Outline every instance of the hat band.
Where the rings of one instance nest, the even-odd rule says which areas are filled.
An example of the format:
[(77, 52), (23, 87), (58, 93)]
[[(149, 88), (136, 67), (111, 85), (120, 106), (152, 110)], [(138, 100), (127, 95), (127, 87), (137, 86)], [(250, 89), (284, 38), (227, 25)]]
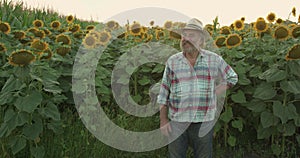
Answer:
[(187, 27), (189, 27), (202, 30), (202, 27), (199, 26), (194, 24), (188, 24)]

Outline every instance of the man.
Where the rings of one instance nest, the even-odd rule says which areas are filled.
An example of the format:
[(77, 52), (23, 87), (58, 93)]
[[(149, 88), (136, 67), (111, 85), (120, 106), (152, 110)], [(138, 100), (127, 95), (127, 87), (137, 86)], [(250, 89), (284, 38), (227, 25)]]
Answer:
[(193, 149), (194, 158), (212, 158), (212, 152), (213, 126), (208, 129), (207, 133), (201, 133), (201, 125), (214, 121), (216, 119), (218, 96), (224, 93), (226, 89), (231, 87), (237, 83), (238, 79), (237, 75), (231, 67), (224, 61), (222, 57), (210, 51), (203, 49), (205, 45), (205, 38), (207, 34), (203, 28), (202, 22), (197, 19), (192, 18), (181, 31), (181, 40), (180, 45), (182, 50), (183, 51), (173, 55), (167, 60), (160, 90), (157, 101), (160, 105), (160, 127), (162, 134), (168, 137), (169, 141), (168, 149), (171, 158), (185, 158), (189, 144)]

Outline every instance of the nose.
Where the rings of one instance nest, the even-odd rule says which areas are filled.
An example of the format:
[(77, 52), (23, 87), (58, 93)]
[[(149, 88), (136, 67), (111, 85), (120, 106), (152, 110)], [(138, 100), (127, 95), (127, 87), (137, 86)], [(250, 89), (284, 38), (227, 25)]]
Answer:
[(181, 36), (183, 41), (190, 41), (190, 38), (187, 36), (181, 35), (183, 36)]

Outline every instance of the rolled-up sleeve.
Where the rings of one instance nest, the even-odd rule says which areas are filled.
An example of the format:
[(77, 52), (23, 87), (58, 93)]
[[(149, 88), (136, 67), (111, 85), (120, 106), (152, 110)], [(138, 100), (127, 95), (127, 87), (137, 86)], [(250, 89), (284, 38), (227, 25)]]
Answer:
[(221, 63), (220, 68), (220, 70), (223, 77), (224, 80), (225, 78), (228, 87), (230, 88), (234, 86), (238, 81), (238, 77), (237, 73), (233, 70), (231, 66), (226, 63), (226, 61), (221, 58), (220, 65)]

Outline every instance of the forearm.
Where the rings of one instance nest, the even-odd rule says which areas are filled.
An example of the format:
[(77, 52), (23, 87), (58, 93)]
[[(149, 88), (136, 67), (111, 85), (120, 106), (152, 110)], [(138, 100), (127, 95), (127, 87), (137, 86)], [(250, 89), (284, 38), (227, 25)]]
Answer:
[(168, 109), (167, 105), (160, 105), (160, 120), (163, 121), (167, 121), (168, 119)]
[(217, 96), (218, 95), (225, 93), (226, 91), (229, 87), (227, 84), (221, 84), (216, 87), (216, 92), (215, 90)]

